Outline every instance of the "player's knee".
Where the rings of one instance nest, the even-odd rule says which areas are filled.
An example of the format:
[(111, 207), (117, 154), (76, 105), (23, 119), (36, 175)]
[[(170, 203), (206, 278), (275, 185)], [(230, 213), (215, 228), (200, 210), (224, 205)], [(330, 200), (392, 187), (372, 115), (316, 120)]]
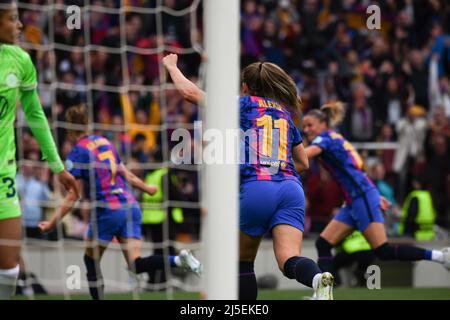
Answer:
[(378, 259), (383, 260), (389, 260), (393, 259), (394, 255), (394, 252), (395, 248), (391, 246), (390, 246), (387, 242), (383, 244), (375, 249), (374, 250), (375, 255)]
[(279, 255), (276, 257), (279, 270), (285, 275), (286, 266), (291, 259), (299, 256), (299, 254), (294, 251), (287, 251), (289, 252), (285, 252), (281, 257)]
[(315, 246), (318, 252), (319, 256), (326, 256), (331, 255), (331, 251), (333, 246), (324, 238), (321, 236), (319, 236), (315, 243)]

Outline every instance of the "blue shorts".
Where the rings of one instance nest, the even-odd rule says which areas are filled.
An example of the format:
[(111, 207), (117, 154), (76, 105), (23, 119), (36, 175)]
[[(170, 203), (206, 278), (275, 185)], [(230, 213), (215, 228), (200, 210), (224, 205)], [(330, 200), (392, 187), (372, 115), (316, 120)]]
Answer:
[(352, 199), (352, 203), (341, 208), (338, 213), (334, 218), (336, 220), (344, 223), (350, 226), (354, 229), (362, 232), (373, 222), (377, 222), (384, 223), (384, 219), (380, 204), (380, 195), (377, 189), (373, 188), (361, 195)]
[(284, 224), (292, 226), (304, 232), (305, 199), (303, 189), (299, 182), (292, 180), (284, 180), (282, 181), (252, 181), (241, 184), (240, 189), (240, 230), (248, 235), (256, 237), (263, 235), (277, 225)]
[(112, 240), (114, 236), (122, 238), (132, 238), (141, 239), (141, 233), (142, 215), (140, 207), (136, 204), (131, 207), (117, 210), (113, 210), (105, 208), (98, 208), (97, 213), (96, 222), (97, 232), (94, 232), (94, 227), (92, 219), (89, 225), (88, 236), (91, 240), (95, 238), (100, 241), (108, 243)]

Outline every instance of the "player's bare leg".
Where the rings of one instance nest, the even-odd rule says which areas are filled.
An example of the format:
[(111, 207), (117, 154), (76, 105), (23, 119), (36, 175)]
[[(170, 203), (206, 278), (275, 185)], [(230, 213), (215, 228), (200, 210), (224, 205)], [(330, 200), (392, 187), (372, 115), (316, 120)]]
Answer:
[(387, 234), (386, 236), (385, 228), (383, 223), (370, 223), (368, 227), (364, 230), (363, 234), (366, 239), (369, 243), (373, 249), (377, 248), (388, 241)]
[(340, 221), (332, 219), (325, 228), (320, 235), (320, 236), (328, 241), (331, 245), (335, 246), (351, 233), (353, 232), (353, 228), (350, 226)]
[(256, 257), (259, 246), (262, 240), (262, 237), (253, 237), (246, 234), (242, 232), (240, 232), (239, 247), (240, 245), (239, 252), (240, 260), (243, 261), (254, 261)]
[(290, 279), (295, 279), (299, 282), (314, 289), (314, 293), (313, 298), (323, 300), (332, 300), (333, 296), (332, 292), (333, 286), (333, 277), (329, 272), (322, 273), (320, 269), (314, 261), (305, 257), (301, 257), (301, 248), (303, 235), (302, 231), (292, 226), (283, 224), (275, 226), (272, 230), (274, 252), (278, 263), (279, 268), (286, 277)]
[(288, 259), (294, 256), (300, 256), (301, 252), (301, 248), (303, 233), (298, 229), (288, 225), (276, 225), (272, 230), (273, 243), (273, 247), (275, 255), (280, 271), (284, 273), (284, 265)]
[(137, 258), (141, 257), (141, 253), (142, 241), (138, 239), (132, 238), (119, 238), (119, 241), (121, 245), (122, 252), (127, 263), (129, 268), (133, 270), (133, 265)]
[(0, 300), (9, 299), (14, 293), (17, 279), (19, 272), (19, 267), (18, 262), (19, 262), (21, 238), (22, 232), (21, 217), (0, 220)]

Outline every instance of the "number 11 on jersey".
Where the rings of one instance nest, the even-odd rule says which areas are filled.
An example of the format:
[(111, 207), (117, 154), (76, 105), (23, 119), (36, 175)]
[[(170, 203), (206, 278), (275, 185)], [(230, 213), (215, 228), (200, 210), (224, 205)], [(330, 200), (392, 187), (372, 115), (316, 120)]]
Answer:
[(263, 155), (268, 157), (272, 157), (272, 145), (274, 137), (273, 133), (274, 129), (278, 129), (274, 131), (279, 132), (278, 155), (278, 160), (283, 161), (287, 161), (287, 132), (288, 124), (286, 119), (281, 118), (273, 121), (272, 117), (269, 115), (265, 115), (261, 117), (256, 119), (258, 127), (263, 127), (263, 139), (261, 149), (258, 151)]

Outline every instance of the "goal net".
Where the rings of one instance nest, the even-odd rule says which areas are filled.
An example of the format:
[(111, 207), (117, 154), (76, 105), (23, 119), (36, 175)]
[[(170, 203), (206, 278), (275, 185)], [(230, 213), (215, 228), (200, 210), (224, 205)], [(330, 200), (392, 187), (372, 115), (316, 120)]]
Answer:
[[(165, 54), (170, 52), (179, 54), (179, 67), (191, 80), (203, 88), (206, 76), (204, 63), (205, 59), (203, 40), (203, 5), (200, 0), (163, 0), (53, 1), (18, 1), (21, 21), (25, 24), (21, 46), (29, 52), (37, 69), (39, 94), (63, 161), (73, 146), (67, 135), (67, 130), (74, 127), (65, 122), (64, 113), (71, 105), (85, 104), (89, 113), (89, 132), (104, 136), (114, 143), (124, 164), (143, 180), (160, 185), (160, 192), (152, 198), (134, 191), (143, 211), (143, 234), (142, 257), (153, 253), (171, 255), (182, 249), (191, 249), (200, 260), (205, 257), (202, 237), (203, 217), (208, 210), (203, 210), (201, 206), (203, 173), (203, 165), (179, 163), (173, 159), (182, 155), (171, 152), (178, 141), (173, 139), (173, 133), (180, 129), (186, 130), (194, 137), (198, 122), (204, 118), (202, 109), (198, 106), (185, 102), (175, 89), (161, 62)], [(62, 202), (62, 191), (40, 156), (39, 147), (32, 136), (21, 111), (18, 111), (16, 126), (18, 169), (17, 189), (21, 200), (24, 234), (21, 254), (22, 260), (18, 292), (33, 300), (41, 292), (70, 299), (78, 295), (89, 295), (83, 258), (88, 221), (99, 203), (80, 201), (54, 232), (42, 235), (37, 228), (38, 222), (49, 217)], [(148, 292), (161, 291), (170, 300), (177, 290), (195, 292), (204, 291), (202, 280), (194, 275), (171, 269), (167, 262), (164, 272), (134, 276), (129, 273), (118, 242), (115, 238), (102, 257), (101, 267), (106, 295), (111, 294), (142, 300)], [(191, 143), (193, 150), (203, 142), (194, 138)], [(95, 179), (90, 179), (91, 191), (95, 186)]]

